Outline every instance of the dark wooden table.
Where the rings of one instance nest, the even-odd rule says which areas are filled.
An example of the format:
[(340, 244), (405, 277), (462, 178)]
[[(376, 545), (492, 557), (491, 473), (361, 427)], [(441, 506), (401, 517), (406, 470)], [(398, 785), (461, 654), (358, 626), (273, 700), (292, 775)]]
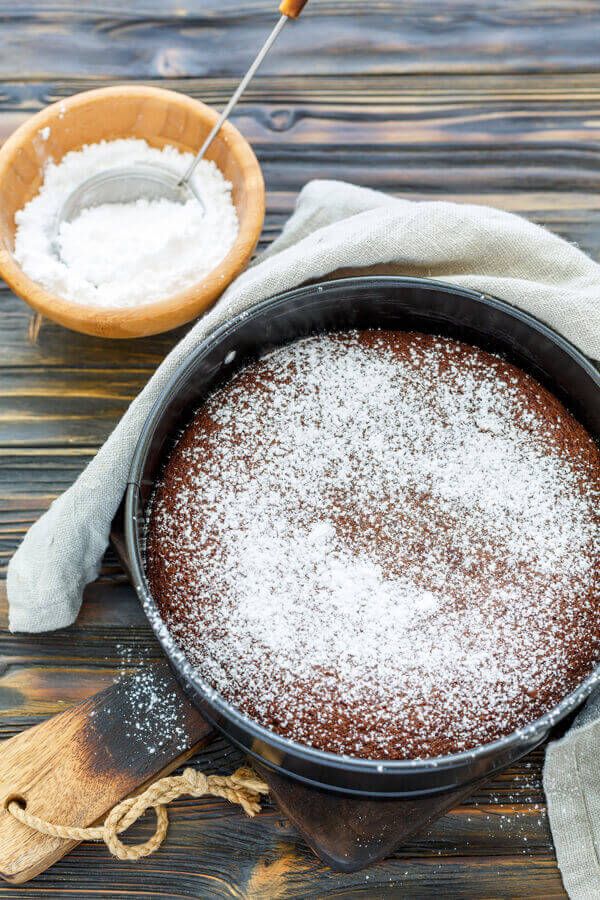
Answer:
[[(283, 36), (234, 118), (258, 152), (268, 187), (268, 212), (262, 245), (272, 240), (291, 211), (296, 193), (307, 180), (320, 176), (347, 179), (414, 199), (439, 198), (487, 203), (527, 215), (600, 257), (600, 4), (595, 0), (373, 0), (311, 0), (303, 20)], [(210, 800), (176, 802), (167, 844), (157, 855), (137, 864), (116, 862), (101, 845), (86, 845), (25, 888), (0, 887), (6, 897), (331, 897), (366, 896), (491, 898), (564, 897), (552, 847), (540, 779), (543, 754), (539, 751), (496, 779), (385, 863), (357, 875), (335, 875), (320, 864), (273, 807), (251, 822), (227, 803)], [(133, 0), (0, 3), (0, 138), (47, 103), (100, 84), (131, 80), (165, 84), (220, 107), (274, 19), (275, 0)], [(81, 470), (179, 335), (119, 343), (85, 338), (45, 322), (37, 334), (29, 309), (2, 286), (0, 313), (0, 510), (2, 563), (4, 567), (27, 528)], [(12, 635), (3, 629), (0, 686), (0, 734), (5, 738), (109, 684), (122, 669), (155, 662), (159, 654), (115, 559), (109, 555), (101, 580), (89, 588), (81, 616), (73, 629), (42, 636)], [(240, 759), (233, 749), (219, 739), (197, 761), (204, 769), (229, 771)], [(151, 831), (149, 822), (136, 828), (140, 835)]]

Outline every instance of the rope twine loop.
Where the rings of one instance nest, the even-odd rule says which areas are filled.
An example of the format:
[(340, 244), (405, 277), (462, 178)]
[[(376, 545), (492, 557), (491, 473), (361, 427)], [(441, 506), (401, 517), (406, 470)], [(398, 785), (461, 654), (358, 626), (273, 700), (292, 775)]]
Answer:
[[(10, 801), (6, 808), (19, 822), (38, 832), (49, 836), (78, 841), (88, 840), (103, 841), (114, 856), (122, 860), (136, 860), (154, 853), (162, 844), (166, 836), (169, 822), (166, 806), (174, 800), (184, 795), (198, 798), (207, 795), (219, 797), (240, 805), (248, 816), (252, 817), (259, 813), (261, 796), (268, 793), (268, 787), (250, 768), (242, 767), (229, 776), (209, 775), (188, 767), (180, 775), (161, 778), (138, 795), (124, 800), (114, 807), (100, 826), (84, 828), (55, 824), (30, 813), (16, 800)], [(125, 845), (118, 836), (126, 831), (151, 808), (156, 812), (156, 827), (151, 839), (136, 845)]]

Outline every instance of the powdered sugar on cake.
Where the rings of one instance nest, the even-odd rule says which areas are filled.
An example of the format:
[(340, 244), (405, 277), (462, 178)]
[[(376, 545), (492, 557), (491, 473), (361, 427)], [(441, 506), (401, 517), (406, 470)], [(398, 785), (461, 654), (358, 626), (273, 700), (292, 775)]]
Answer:
[(244, 369), (208, 400), (175, 446), (155, 495), (148, 537), (148, 576), (168, 626), (208, 684), (259, 722), (293, 739), (335, 752), (378, 758), (429, 756), (469, 748), (526, 724), (561, 698), (591, 669), (598, 652), (598, 594), (595, 580), (599, 534), (595, 511), (600, 481), (598, 449), (556, 399), (524, 373), (496, 357), (454, 341), (417, 334), (362, 332), (309, 338), (276, 351)]

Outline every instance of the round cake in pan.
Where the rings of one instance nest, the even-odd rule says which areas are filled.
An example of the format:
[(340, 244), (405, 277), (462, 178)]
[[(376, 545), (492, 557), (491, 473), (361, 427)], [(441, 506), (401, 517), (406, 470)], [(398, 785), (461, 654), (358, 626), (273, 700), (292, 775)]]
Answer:
[(150, 585), (167, 626), (208, 685), (253, 720), (283, 736), (332, 753), (376, 759), (426, 758), (469, 749), (507, 734), (552, 708), (592, 670), (600, 655), (600, 589), (597, 579), (599, 539), (600, 451), (584, 429), (553, 395), (522, 370), (494, 355), (458, 341), (417, 333), (372, 330), (314, 336), (278, 349), (242, 369), (208, 398), (176, 441), (155, 490), (148, 519), (146, 567)]

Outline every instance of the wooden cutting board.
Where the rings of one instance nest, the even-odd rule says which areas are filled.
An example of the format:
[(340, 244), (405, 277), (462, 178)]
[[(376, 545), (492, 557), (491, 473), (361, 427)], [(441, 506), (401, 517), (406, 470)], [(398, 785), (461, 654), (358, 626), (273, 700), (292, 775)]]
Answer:
[(20, 823), (6, 810), (8, 800), (23, 797), (30, 812), (55, 823), (87, 827), (98, 822), (120, 800), (164, 774), (168, 774), (210, 739), (213, 729), (185, 697), (168, 666), (165, 662), (158, 667), (122, 679), (102, 692), (58, 715), (4, 742), (0, 747), (0, 877), (15, 883), (22, 883), (36, 876), (69, 852), (77, 843), (39, 834)]

